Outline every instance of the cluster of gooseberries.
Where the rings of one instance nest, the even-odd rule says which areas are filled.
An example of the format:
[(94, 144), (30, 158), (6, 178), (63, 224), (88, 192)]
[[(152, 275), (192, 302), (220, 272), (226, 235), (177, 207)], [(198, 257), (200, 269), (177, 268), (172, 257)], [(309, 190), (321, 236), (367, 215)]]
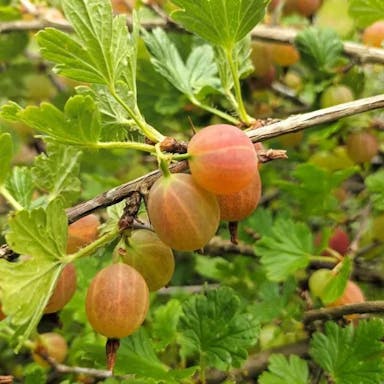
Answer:
[[(147, 205), (148, 216), (154, 231), (147, 229), (127, 230), (123, 232), (114, 252), (115, 263), (100, 270), (90, 283), (87, 293), (85, 306), (87, 318), (93, 329), (107, 338), (107, 367), (113, 369), (116, 352), (120, 339), (130, 335), (144, 322), (149, 306), (149, 292), (157, 290), (167, 285), (174, 273), (174, 258), (172, 249), (184, 251), (193, 251), (204, 247), (217, 231), (220, 220), (237, 222), (251, 214), (258, 204), (261, 193), (261, 182), (258, 169), (257, 149), (246, 134), (239, 127), (218, 124), (204, 128), (193, 137), (188, 146), (188, 160), (191, 174), (183, 173), (173, 174), (164, 170), (163, 174), (150, 189)], [(58, 280), (54, 291), (45, 308), (45, 314), (60, 311), (71, 299), (76, 289), (76, 267), (71, 263), (65, 266)], [(95, 240), (98, 236), (99, 218), (94, 215), (88, 215), (69, 226), (67, 253), (71, 254)], [(49, 352), (47, 345), (40, 345), (36, 350), (42, 349)]]
[(191, 140), (188, 146), (189, 166), (191, 174), (164, 174), (152, 187), (149, 194), (147, 209), (152, 226), (161, 240), (170, 247), (176, 250), (187, 251), (192, 251), (202, 248), (211, 239), (218, 229), (220, 220), (230, 221), (239, 221), (251, 214), (259, 202), (261, 191), (261, 183), (258, 168), (258, 158), (254, 145), (245, 133), (235, 126), (220, 124), (206, 127), (197, 133)]

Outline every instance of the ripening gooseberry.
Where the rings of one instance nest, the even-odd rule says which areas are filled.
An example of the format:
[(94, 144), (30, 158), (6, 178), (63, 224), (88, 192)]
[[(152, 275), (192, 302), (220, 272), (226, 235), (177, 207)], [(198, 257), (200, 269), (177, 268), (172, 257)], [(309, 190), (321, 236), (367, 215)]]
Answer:
[(200, 186), (209, 191), (216, 194), (224, 194), (237, 192), (244, 188), (252, 179), (256, 171), (258, 159), (251, 141), (247, 135), (237, 127), (224, 124), (218, 124), (206, 127), (193, 136), (188, 146), (189, 162), (190, 170), (193, 178)]
[(311, 293), (314, 297), (317, 297), (322, 298), (325, 289), (327, 285), (331, 280), (334, 276), (331, 270), (327, 269), (318, 269), (312, 273), (308, 281), (308, 285)]
[(376, 136), (368, 132), (354, 132), (350, 133), (346, 139), (346, 145), (348, 156), (356, 163), (363, 163), (371, 161), (379, 152), (379, 144)]
[(328, 244), (329, 248), (330, 248), (336, 251), (342, 255), (346, 255), (349, 249), (350, 244), (350, 240), (348, 234), (342, 228), (338, 227), (336, 227), (333, 232), (329, 240)]
[(122, 263), (117, 263), (100, 270), (92, 280), (87, 292), (86, 301), (86, 312), (88, 320), (95, 331), (105, 336), (110, 339), (118, 339), (123, 338), (133, 333), (143, 322), (147, 313), (149, 305), (149, 292), (148, 287), (144, 279), (139, 272), (130, 266)]
[(273, 43), (275, 44), (271, 44), (271, 51), (272, 61), (276, 64), (283, 67), (287, 67), (292, 65), (299, 61), (300, 57), (298, 50), (294, 46), (286, 44), (279, 44)]
[(170, 280), (173, 274), (175, 265), (173, 251), (161, 241), (155, 232), (143, 229), (139, 229), (132, 232), (128, 239), (123, 238), (116, 246), (116, 251), (123, 261), (137, 270), (144, 278), (150, 291), (155, 291), (165, 286)]
[(363, 33), (362, 38), (363, 41), (365, 45), (371, 46), (379, 48), (381, 47), (384, 40), (384, 20), (380, 20), (375, 22), (366, 28)]
[(91, 214), (81, 218), (75, 222), (69, 225), (68, 229), (67, 252), (69, 254), (75, 253), (81, 248), (91, 243), (97, 239), (98, 235), (98, 228), (100, 225), (99, 217), (94, 214)]
[(344, 103), (349, 102), (354, 100), (354, 96), (352, 91), (349, 87), (345, 85), (340, 84), (338, 85), (334, 85), (329, 87), (325, 90), (321, 96), (320, 103), (322, 108), (325, 108)]
[(261, 194), (261, 185), (262, 185), (259, 173), (257, 170), (252, 181), (245, 188), (238, 192), (233, 194), (217, 195), (220, 209), (220, 219), (224, 221), (241, 221), (250, 215), (256, 208), (260, 200)]
[(66, 359), (68, 352), (68, 346), (66, 341), (62, 335), (52, 332), (48, 333), (44, 333), (39, 335), (37, 340), (36, 345), (32, 353), (33, 360), (38, 364), (43, 367), (49, 367), (48, 362), (40, 355), (45, 355), (53, 359), (58, 363), (62, 363)]
[[(220, 214), (217, 199), (214, 195), (201, 187), (195, 182), (192, 176), (187, 174), (178, 173), (162, 177), (156, 181), (150, 190), (148, 199), (147, 210), (152, 225), (160, 240), (173, 249), (184, 251), (191, 251), (202, 248), (214, 235), (218, 227)], [(253, 154), (255, 152), (252, 145)]]
[[(331, 307), (342, 306), (344, 305), (361, 303), (365, 302), (365, 297), (362, 291), (358, 285), (352, 281), (349, 280), (343, 293), (339, 298), (332, 303), (331, 303), (326, 306)], [(353, 315), (349, 315), (343, 316), (348, 320), (352, 320), (356, 319), (360, 316), (356, 314), (351, 314)]]
[(306, 17), (312, 16), (320, 7), (321, 5), (321, 0), (285, 0), (284, 7), (284, 13), (288, 14), (293, 13), (298, 13)]
[(74, 294), (76, 290), (76, 270), (73, 264), (71, 263), (64, 267), (57, 282), (56, 286), (51, 297), (50, 298), (44, 311), (44, 313), (53, 313), (58, 311), (62, 309), (70, 300)]

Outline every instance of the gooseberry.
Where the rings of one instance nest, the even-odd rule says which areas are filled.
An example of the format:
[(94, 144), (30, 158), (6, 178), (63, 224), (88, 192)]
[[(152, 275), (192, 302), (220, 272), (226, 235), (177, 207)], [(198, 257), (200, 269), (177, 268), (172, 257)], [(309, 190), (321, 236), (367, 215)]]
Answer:
[(322, 93), (320, 103), (323, 109), (329, 107), (343, 103), (349, 102), (354, 100), (354, 96), (351, 89), (348, 86), (340, 84), (341, 85), (333, 85), (329, 87)]
[(368, 132), (359, 131), (361, 132), (354, 132), (350, 133), (346, 139), (346, 145), (348, 156), (356, 163), (363, 163), (371, 161), (379, 152), (379, 144), (376, 136)]
[[(161, 177), (151, 188), (149, 194), (147, 208), (148, 214), (152, 225), (160, 240), (173, 249), (184, 251), (191, 251), (202, 248), (214, 235), (218, 227), (220, 215), (219, 207), (216, 196), (201, 187), (196, 183), (191, 175), (179, 173)], [(252, 145), (252, 150), (255, 155), (255, 152)]]
[(259, 172), (256, 172), (254, 177), (250, 184), (240, 191), (233, 194), (217, 195), (220, 209), (220, 219), (226, 221), (241, 221), (250, 215), (256, 208), (259, 202), (261, 195), (261, 181)]
[(99, 218), (95, 214), (91, 214), (81, 218), (75, 222), (69, 225), (68, 230), (67, 253), (69, 254), (77, 252), (81, 248), (91, 243), (97, 239), (98, 235), (98, 228), (100, 224)]
[(139, 272), (130, 266), (122, 263), (117, 263), (100, 270), (93, 279), (88, 289), (86, 297), (86, 312), (88, 320), (95, 331), (105, 336), (110, 339), (119, 339), (127, 336), (133, 333), (143, 322), (147, 313), (149, 305), (149, 292), (148, 287), (144, 279)]
[(74, 294), (76, 290), (76, 270), (73, 264), (71, 263), (66, 265), (61, 273), (54, 290), (52, 295), (50, 298), (44, 311), (44, 313), (53, 313), (58, 311), (62, 309), (70, 300)]
[(366, 45), (380, 48), (384, 39), (384, 20), (380, 20), (375, 22), (366, 28), (363, 33), (362, 38), (363, 41)]
[(144, 278), (150, 291), (155, 291), (166, 285), (172, 277), (175, 265), (173, 253), (171, 249), (161, 241), (155, 232), (143, 229), (139, 229), (132, 232), (128, 239), (123, 238), (118, 244), (116, 248), (117, 254), (122, 257), (123, 262), (135, 268)]
[(252, 143), (248, 136), (238, 128), (234, 126), (222, 124), (217, 124), (206, 127), (193, 136), (188, 146), (189, 161), (190, 171), (195, 182), (205, 189), (216, 194), (225, 194), (238, 192), (250, 183), (257, 169), (257, 156)]
[(51, 332), (45, 333), (39, 335), (34, 349), (32, 352), (32, 356), (34, 361), (44, 368), (50, 366), (43, 356), (49, 357), (53, 359), (58, 363), (62, 363), (66, 359), (68, 352), (68, 346), (66, 341), (63, 336), (58, 333)]

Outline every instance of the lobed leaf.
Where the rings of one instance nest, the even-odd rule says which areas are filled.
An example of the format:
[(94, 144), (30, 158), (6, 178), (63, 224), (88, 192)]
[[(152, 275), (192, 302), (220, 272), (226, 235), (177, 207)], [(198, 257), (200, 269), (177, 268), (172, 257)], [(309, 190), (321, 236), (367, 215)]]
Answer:
[(61, 197), (66, 207), (76, 201), (80, 194), (80, 181), (79, 177), (81, 152), (77, 148), (61, 145), (51, 144), (47, 146), (47, 154), (43, 153), (35, 159), (34, 166), (32, 170), (33, 181), (40, 189), (49, 194), (49, 200), (53, 200), (58, 197)]
[(363, 28), (367, 27), (374, 22), (378, 20), (384, 19), (384, 2), (381, 0), (350, 0), (349, 9), (349, 13), (354, 20), (358, 27)]
[(313, 238), (310, 229), (303, 223), (296, 223), (289, 219), (285, 218), (278, 218), (273, 225), (272, 233), (269, 235), (265, 235), (255, 244), (255, 253), (261, 257), (261, 264), (265, 267), (267, 276), (272, 281), (284, 281), (298, 270), (306, 267), (309, 263), (309, 258), (313, 253)]
[(263, 372), (258, 381), (259, 384), (310, 384), (308, 363), (304, 360), (295, 355), (292, 355), (288, 357), (280, 354), (272, 354), (269, 360), (268, 371)]
[(175, 341), (177, 334), (177, 326), (181, 313), (181, 305), (179, 300), (175, 299), (171, 299), (164, 305), (158, 308), (154, 313), (153, 332), (153, 336), (155, 340), (157, 350), (163, 350), (171, 343)]
[(132, 53), (129, 36), (124, 16), (113, 17), (110, 2), (102, 0), (87, 1), (83, 0), (63, 1), (63, 8), (66, 16), (72, 25), (76, 33), (74, 37), (52, 28), (48, 28), (37, 33), (37, 40), (44, 58), (57, 63), (55, 69), (58, 73), (76, 80), (113, 86), (127, 65), (127, 59)]
[(182, 353), (187, 356), (199, 353), (204, 362), (209, 366), (224, 370), (233, 367), (238, 367), (244, 362), (247, 357), (247, 349), (253, 345), (256, 341), (259, 333), (259, 324), (251, 314), (244, 312), (239, 298), (235, 294), (233, 290), (227, 287), (222, 287), (215, 290), (209, 291), (205, 294), (194, 295), (184, 302), (182, 306), (183, 312), (180, 319), (179, 328), (181, 335)]
[(299, 164), (292, 174), (296, 181), (278, 181), (278, 186), (292, 196), (294, 202), (300, 202), (300, 206), (303, 212), (303, 216), (312, 214), (317, 215), (323, 215), (327, 213), (334, 212), (339, 206), (336, 198), (332, 193), (333, 189), (339, 187), (341, 183), (356, 172), (356, 168), (352, 167), (340, 170), (330, 171), (319, 167), (311, 163)]
[(343, 50), (343, 44), (336, 31), (329, 29), (325, 29), (313, 27), (310, 27), (298, 33), (297, 37), (295, 39), (295, 44), (300, 53), (301, 60), (310, 68), (315, 68), (319, 71), (326, 73), (330, 73), (333, 72), (341, 57)]
[(58, 278), (65, 265), (60, 261), (65, 254), (67, 235), (67, 218), (60, 201), (56, 200), (51, 202), (45, 210), (41, 208), (30, 211), (25, 210), (16, 212), (9, 220), (9, 230), (6, 234), (6, 240), (12, 250), (22, 255), (18, 262), (13, 263), (0, 259), (0, 284), (2, 291), (1, 299), (3, 308), (15, 330), (14, 342), (18, 351), (38, 324), (44, 309), (52, 293)]
[(239, 41), (243, 38), (264, 18), (265, 10), (269, 0), (174, 0), (173, 3), (181, 8), (172, 13), (172, 18), (177, 22), (181, 23), (183, 27), (215, 45), (222, 46), (231, 50), (235, 43)]
[(382, 359), (382, 355), (384, 350), (384, 344), (382, 340), (384, 336), (384, 322), (380, 319), (373, 319), (371, 320), (360, 320), (357, 326), (351, 324), (347, 327), (343, 328), (332, 322), (326, 322), (324, 333), (316, 332), (313, 336), (311, 342), (310, 354), (316, 363), (325, 370), (335, 384), (380, 384), (384, 378), (384, 363)]
[(199, 93), (201, 89), (207, 86), (217, 88), (219, 84), (217, 76), (217, 68), (214, 59), (214, 53), (212, 48), (208, 45), (202, 45), (194, 48), (187, 59), (186, 63), (184, 63), (176, 47), (162, 29), (156, 28), (151, 34), (143, 30), (144, 40), (152, 56), (151, 61), (154, 66), (155, 70), (168, 80), (171, 84), (181, 92), (190, 97)]
[(99, 111), (93, 99), (89, 96), (76, 95), (68, 99), (65, 105), (63, 112), (51, 104), (47, 103), (41, 103), (40, 106), (29, 106), (23, 109), (14, 103), (9, 103), (3, 106), (1, 110), (1, 116), (10, 121), (21, 121), (40, 132), (48, 135), (50, 139), (66, 144), (82, 146), (91, 146), (98, 141), (101, 132), (100, 115)]

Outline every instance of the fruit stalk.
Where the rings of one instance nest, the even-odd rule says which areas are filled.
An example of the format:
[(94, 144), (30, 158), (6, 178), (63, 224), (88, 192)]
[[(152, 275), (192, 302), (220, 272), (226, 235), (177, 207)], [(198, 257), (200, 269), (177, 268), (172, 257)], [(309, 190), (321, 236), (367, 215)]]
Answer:
[(108, 337), (106, 344), (106, 352), (107, 370), (113, 372), (116, 361), (116, 357), (120, 344), (120, 340), (118, 339), (109, 339)]

